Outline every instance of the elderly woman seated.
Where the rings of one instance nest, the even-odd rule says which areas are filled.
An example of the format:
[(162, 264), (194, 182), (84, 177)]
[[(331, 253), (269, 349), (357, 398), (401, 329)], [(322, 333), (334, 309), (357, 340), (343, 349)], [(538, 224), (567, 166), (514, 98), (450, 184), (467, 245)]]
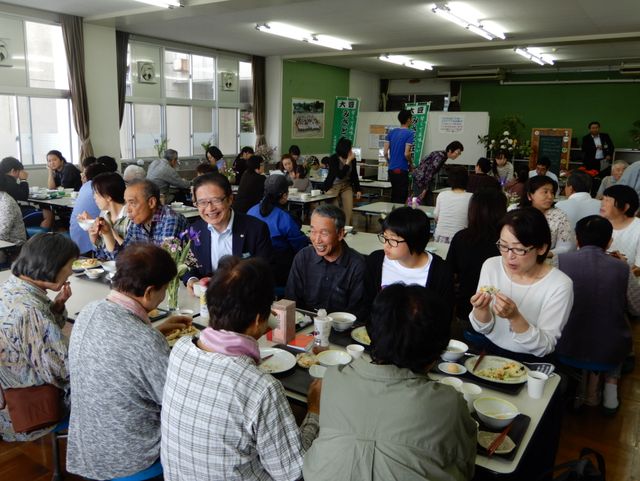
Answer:
[[(61, 330), (66, 321), (65, 303), (72, 294), (67, 279), (72, 273), (72, 264), (79, 254), (77, 245), (61, 234), (48, 233), (36, 235), (25, 243), (18, 258), (13, 264), (11, 277), (0, 286), (0, 386), (2, 390), (50, 384), (64, 392), (64, 401), (68, 406), (69, 382), (68, 359), (68, 340)], [(23, 441), (35, 439), (49, 432), (53, 426), (28, 433), (18, 433), (14, 432), (8, 409), (0, 409), (0, 437), (5, 441)], [(52, 302), (47, 295), (47, 290), (59, 292)]]
[(168, 284), (177, 274), (176, 265), (168, 252), (151, 244), (131, 244), (118, 255), (116, 262), (117, 270), (112, 283), (113, 289), (105, 300), (95, 301), (84, 307), (75, 322), (70, 341), (69, 356), (69, 368), (71, 376), (71, 411), (67, 455), (67, 470), (90, 479), (109, 479), (131, 475), (149, 467), (158, 460), (160, 452), (160, 411), (169, 353), (169, 347), (164, 335), (189, 324), (191, 319), (179, 316), (171, 317), (156, 329), (150, 323), (149, 314), (163, 301)]
[(367, 328), (371, 339), (372, 363), (360, 357), (348, 365), (330, 369), (325, 373), (321, 398), (320, 435), (304, 458), (304, 479), (308, 481), (329, 480), (388, 480), (392, 479), (467, 480), (473, 476), (476, 450), (476, 426), (461, 395), (450, 387), (430, 380), (427, 373), (448, 343), (448, 327), (439, 321), (447, 310), (438, 295), (423, 287), (394, 284), (385, 288), (374, 301), (370, 323)]
[(162, 462), (166, 480), (190, 479), (202, 481), (224, 479), (265, 480), (295, 480), (300, 478), (304, 453), (318, 433), (319, 385), (311, 384), (308, 397), (308, 415), (298, 429), (281, 383), (257, 367), (261, 360), (257, 340), (265, 333), (273, 299), (274, 283), (267, 262), (259, 258), (244, 260), (227, 256), (221, 262), (210, 282), (206, 295), (211, 325), (203, 331), (198, 340), (180, 339), (175, 345), (170, 358), (162, 405)]

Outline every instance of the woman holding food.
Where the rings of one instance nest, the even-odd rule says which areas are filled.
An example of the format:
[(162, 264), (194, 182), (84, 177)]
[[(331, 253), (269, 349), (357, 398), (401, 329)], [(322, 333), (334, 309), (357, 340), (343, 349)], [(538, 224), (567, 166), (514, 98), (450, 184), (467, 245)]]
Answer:
[(521, 360), (537, 360), (552, 353), (568, 318), (573, 302), (573, 288), (571, 278), (545, 262), (551, 243), (551, 234), (545, 216), (536, 208), (531, 207), (511, 211), (501, 220), (499, 240), (496, 245), (502, 256), (487, 259), (482, 267), (477, 292), (469, 299), (473, 308), (469, 316), (473, 329), (486, 337), (487, 351)]
[(106, 299), (89, 303), (78, 315), (71, 335), (69, 351), (69, 368), (71, 379), (71, 409), (67, 456), (67, 470), (90, 479), (110, 479), (127, 476), (148, 468), (160, 458), (160, 409), (170, 349), (164, 336), (189, 325), (190, 319), (183, 316), (173, 316), (156, 328), (152, 327), (148, 314), (163, 301), (168, 284), (177, 274), (176, 266), (169, 253), (153, 244), (131, 244), (119, 254), (116, 260), (116, 273), (112, 282), (113, 288)]
[[(64, 235), (55, 232), (35, 235), (25, 243), (17, 259), (12, 266), (12, 274), (0, 287), (0, 391), (12, 388), (23, 388), (48, 384), (60, 389), (61, 399), (68, 406), (69, 382), (68, 359), (68, 340), (62, 331), (67, 319), (65, 304), (71, 295), (68, 279), (72, 272), (72, 264), (79, 254), (77, 245)], [(5, 441), (26, 441), (37, 439), (52, 430), (53, 426), (26, 433), (15, 433), (8, 408), (0, 409), (0, 437)], [(48, 289), (58, 293), (53, 301), (47, 296)]]

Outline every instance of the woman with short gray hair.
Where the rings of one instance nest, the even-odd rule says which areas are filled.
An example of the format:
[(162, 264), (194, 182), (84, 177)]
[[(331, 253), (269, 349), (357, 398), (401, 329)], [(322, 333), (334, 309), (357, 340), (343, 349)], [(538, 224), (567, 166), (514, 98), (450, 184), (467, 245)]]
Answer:
[[(64, 402), (68, 407), (69, 383), (68, 358), (68, 340), (62, 331), (67, 318), (65, 303), (71, 295), (68, 279), (72, 272), (72, 264), (79, 254), (77, 245), (64, 235), (56, 233), (44, 233), (35, 236), (26, 242), (12, 268), (12, 276), (0, 286), (0, 389), (19, 388), (51, 384), (64, 392)], [(53, 426), (26, 433), (15, 433), (7, 408), (0, 410), (0, 437), (6, 441), (29, 441), (40, 437), (49, 432)], [(52, 302), (47, 295), (47, 289), (59, 292)]]

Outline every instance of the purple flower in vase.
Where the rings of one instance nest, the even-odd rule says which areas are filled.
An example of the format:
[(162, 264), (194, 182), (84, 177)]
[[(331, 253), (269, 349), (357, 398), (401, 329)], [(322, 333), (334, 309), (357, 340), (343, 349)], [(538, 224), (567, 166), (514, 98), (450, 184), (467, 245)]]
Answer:
[(200, 244), (200, 231), (196, 231), (193, 227), (190, 227), (183, 232), (179, 234), (179, 238), (183, 241), (187, 239), (193, 241), (194, 245), (199, 246)]

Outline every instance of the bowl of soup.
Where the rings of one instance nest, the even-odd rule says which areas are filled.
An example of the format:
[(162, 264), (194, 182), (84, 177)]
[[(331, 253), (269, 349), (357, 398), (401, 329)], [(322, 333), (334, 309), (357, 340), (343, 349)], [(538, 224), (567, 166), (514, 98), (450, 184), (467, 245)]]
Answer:
[(445, 360), (451, 362), (455, 362), (464, 356), (468, 349), (468, 345), (463, 342), (453, 339), (451, 339), (448, 344), (446, 349), (442, 352), (441, 357)]

